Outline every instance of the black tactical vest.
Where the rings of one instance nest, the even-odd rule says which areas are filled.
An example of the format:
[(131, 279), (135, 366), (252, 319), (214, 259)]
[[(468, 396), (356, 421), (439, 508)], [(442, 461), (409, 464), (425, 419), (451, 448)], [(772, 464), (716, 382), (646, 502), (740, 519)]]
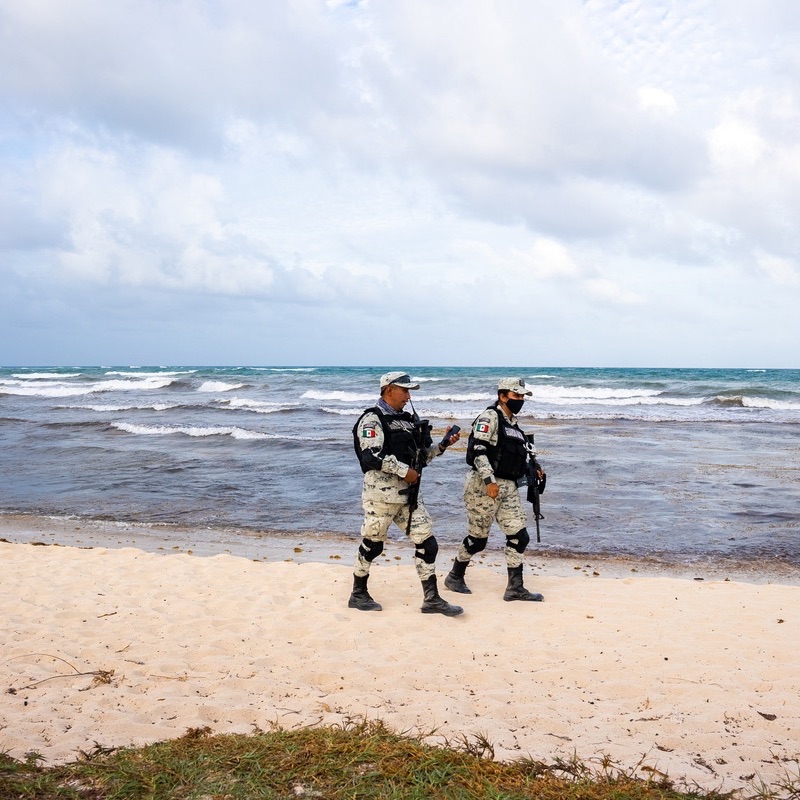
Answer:
[(433, 444), (429, 433), (422, 434), (412, 415), (407, 412), (401, 412), (396, 415), (387, 416), (377, 407), (372, 407), (364, 411), (353, 428), (353, 440), (354, 448), (363, 472), (367, 472), (371, 469), (380, 468), (365, 465), (358, 436), (358, 428), (365, 414), (372, 412), (376, 414), (382, 426), (384, 437), (384, 445), (378, 456), (379, 460), (388, 455), (394, 455), (397, 460), (407, 465), (412, 465), (418, 449), (427, 449)]
[[(512, 425), (497, 407), (496, 403), (486, 409), (495, 411), (498, 417), (498, 440), (496, 445), (492, 446), (488, 442), (481, 440), (485, 447), (487, 456), (496, 477), (516, 480), (526, 474), (528, 454), (526, 448), (526, 436), (516, 423)], [(474, 432), (471, 432), (468, 441), (466, 461), (474, 469), (475, 452), (474, 454), (475, 439)]]

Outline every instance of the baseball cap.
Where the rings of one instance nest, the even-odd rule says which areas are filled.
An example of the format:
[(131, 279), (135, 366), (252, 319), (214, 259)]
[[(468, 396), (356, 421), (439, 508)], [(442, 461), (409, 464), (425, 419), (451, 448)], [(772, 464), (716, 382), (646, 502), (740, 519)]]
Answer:
[(497, 389), (500, 391), (512, 392), (524, 395), (531, 396), (533, 392), (526, 388), (526, 385), (524, 379), (518, 378), (504, 378), (499, 381)]
[(401, 388), (410, 389), (419, 389), (419, 384), (413, 384), (409, 375), (403, 372), (396, 371), (387, 373), (381, 376), (380, 383), (381, 390), (390, 385), (396, 385)]

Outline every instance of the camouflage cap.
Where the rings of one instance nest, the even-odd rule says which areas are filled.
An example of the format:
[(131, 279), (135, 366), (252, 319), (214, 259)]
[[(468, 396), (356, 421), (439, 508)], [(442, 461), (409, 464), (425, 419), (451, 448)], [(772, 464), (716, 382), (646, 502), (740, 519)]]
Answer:
[(504, 378), (499, 381), (497, 391), (512, 392), (519, 394), (531, 396), (533, 392), (527, 389), (524, 379), (518, 378)]
[(397, 371), (387, 373), (381, 376), (380, 383), (380, 389), (382, 390), (390, 385), (395, 385), (401, 388), (410, 389), (419, 389), (419, 384), (412, 384), (410, 376), (406, 373)]

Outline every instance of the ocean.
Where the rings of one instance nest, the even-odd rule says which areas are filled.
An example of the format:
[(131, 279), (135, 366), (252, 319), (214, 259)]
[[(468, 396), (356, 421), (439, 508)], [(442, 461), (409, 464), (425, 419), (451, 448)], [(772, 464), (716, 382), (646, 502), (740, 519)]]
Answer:
[[(523, 377), (534, 391), (519, 417), (524, 430), (535, 434), (537, 451), (549, 478), (542, 500), (541, 543), (531, 544), (536, 553), (632, 556), (685, 564), (704, 558), (800, 565), (800, 370), (424, 367), (380, 367), (16, 367), (0, 369), (0, 512), (164, 525), (165, 537), (178, 531), (224, 529), (239, 537), (353, 535), (354, 548), (359, 537), (361, 473), (353, 452), (351, 429), (362, 409), (375, 403), (379, 376), (390, 369), (406, 369), (421, 386), (413, 395), (414, 408), (441, 434), (449, 423), (468, 429), (473, 418), (495, 399), (496, 380), (507, 375)], [(423, 472), (422, 492), (440, 542), (455, 545), (466, 533), (461, 490), (466, 472), (465, 438)], [(501, 534), (495, 528), (489, 546), (500, 546)]]

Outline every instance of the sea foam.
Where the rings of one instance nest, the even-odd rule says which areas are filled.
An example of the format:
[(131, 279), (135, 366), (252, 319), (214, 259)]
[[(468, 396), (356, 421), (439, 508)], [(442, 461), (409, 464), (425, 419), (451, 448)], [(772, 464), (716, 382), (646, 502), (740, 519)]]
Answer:
[(244, 388), (245, 384), (240, 383), (236, 384), (232, 384), (221, 381), (212, 381), (204, 381), (197, 389), (198, 392), (224, 392)]
[(376, 400), (376, 394), (357, 393), (345, 391), (316, 391), (310, 390), (303, 393), (302, 397), (308, 399), (322, 401), (336, 400), (346, 402), (368, 402)]
[(292, 410), (302, 407), (298, 403), (280, 403), (265, 401), (254, 400), (245, 398), (227, 398), (216, 401), (221, 406), (234, 410), (243, 410), (266, 414)]

